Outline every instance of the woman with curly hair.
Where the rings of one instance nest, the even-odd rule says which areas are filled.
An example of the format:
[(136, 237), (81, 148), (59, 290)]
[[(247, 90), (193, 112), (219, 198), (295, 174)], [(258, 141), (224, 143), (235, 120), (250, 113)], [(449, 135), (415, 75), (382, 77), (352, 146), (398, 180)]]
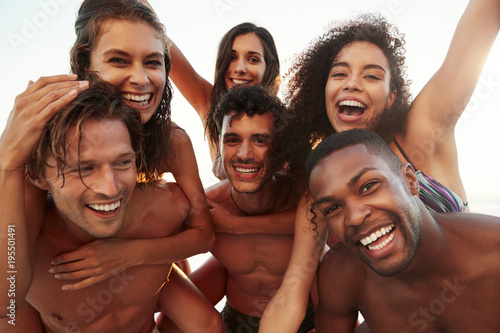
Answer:
[[(289, 73), (287, 100), (289, 106), (295, 110), (297, 127), (316, 142), (331, 134), (354, 128), (370, 129), (380, 134), (401, 160), (412, 164), (419, 174), (420, 198), (429, 209), (440, 212), (463, 211), (467, 209), (465, 190), (459, 172), (454, 132), (455, 126), (471, 97), (479, 78), (482, 68), (500, 27), (500, 0), (471, 0), (458, 24), (443, 64), (411, 103), (404, 71), (404, 39), (397, 29), (381, 18), (371, 15), (366, 15), (342, 25), (334, 27), (318, 39), (296, 60)], [(307, 216), (308, 206), (306, 194), (299, 205), (296, 221), (294, 246), (290, 263), (282, 285), (265, 311), (261, 325), (261, 332), (293, 332), (305, 312), (308, 295), (312, 285), (325, 242), (327, 230), (326, 225), (318, 216), (316, 225), (312, 226)]]

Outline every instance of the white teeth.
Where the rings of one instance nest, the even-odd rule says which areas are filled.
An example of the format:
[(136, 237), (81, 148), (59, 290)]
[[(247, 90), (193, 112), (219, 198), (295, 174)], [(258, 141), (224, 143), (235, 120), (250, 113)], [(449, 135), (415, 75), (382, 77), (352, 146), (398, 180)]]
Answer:
[(148, 94), (137, 95), (135, 94), (123, 93), (122, 95), (124, 99), (125, 99), (130, 102), (138, 103), (140, 105), (146, 105), (149, 100), (151, 96), (152, 95), (148, 93)]
[(367, 246), (369, 250), (377, 250), (381, 249), (391, 241), (395, 236), (394, 232), (393, 234), (389, 235), (388, 238), (381, 243), (375, 246), (367, 245), (369, 246)]
[(248, 174), (253, 173), (258, 171), (258, 169), (249, 169), (239, 168), (235, 168), (236, 171), (240, 173)]
[(117, 201), (117, 202), (110, 204), (89, 204), (88, 206), (94, 210), (99, 211), (103, 211), (107, 212), (112, 211), (120, 207), (120, 201)]
[(365, 108), (366, 106), (359, 102), (354, 100), (344, 100), (339, 103), (339, 106), (350, 106), (354, 107)]
[[(382, 228), (374, 232), (370, 235), (360, 240), (361, 244), (365, 246), (366, 246), (377, 240), (379, 238), (388, 233), (394, 228), (394, 224)], [(369, 249), (382, 248), (379, 244), (378, 246), (372, 247), (368, 247)], [(394, 233), (388, 237), (388, 240), (392, 240), (393, 236), (394, 238)], [(386, 245), (387, 244), (387, 240), (382, 243), (382, 244)]]
[(245, 84), (251, 82), (248, 80), (232, 79), (232, 82), (236, 84)]

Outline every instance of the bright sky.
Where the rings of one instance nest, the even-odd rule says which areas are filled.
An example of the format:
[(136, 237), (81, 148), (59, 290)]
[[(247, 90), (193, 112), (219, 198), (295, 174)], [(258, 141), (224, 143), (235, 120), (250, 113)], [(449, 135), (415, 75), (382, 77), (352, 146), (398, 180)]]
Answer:
[[(203, 0), (181, 1), (149, 0), (165, 26), (169, 35), (181, 49), (201, 75), (212, 82), (217, 45), (224, 33), (235, 25), (248, 20), (265, 27), (273, 34), (282, 63), (282, 74), (284, 74), (293, 56), (305, 48), (310, 40), (322, 33), (329, 22), (350, 17), (362, 11), (381, 11), (406, 34), (408, 75), (413, 82), (411, 94), (416, 95), (442, 62), (456, 24), (467, 4), (467, 0), (446, 0), (437, 2), (433, 0), (354, 0), (350, 1), (302, 0), (275, 1), (261, 0)], [(16, 96), (24, 90), (29, 80), (35, 80), (41, 76), (69, 73), (69, 51), (74, 40), (73, 24), (81, 0), (24, 0), (20, 1), (4, 1), (0, 16), (1, 72), (4, 78), (0, 83), (0, 96), (6, 105), (0, 112), (0, 129), (4, 126)], [(457, 128), (457, 138), (461, 172), (473, 210), (475, 202), (484, 201), (483, 195), (500, 195), (500, 174), (496, 169), (500, 163), (497, 146), (500, 141), (498, 127), (500, 123), (500, 41), (496, 42), (475, 93)], [(187, 130), (194, 144), (203, 183), (207, 186), (217, 181), (212, 175), (208, 151), (199, 118), (180, 93), (176, 91), (172, 107), (174, 121)]]

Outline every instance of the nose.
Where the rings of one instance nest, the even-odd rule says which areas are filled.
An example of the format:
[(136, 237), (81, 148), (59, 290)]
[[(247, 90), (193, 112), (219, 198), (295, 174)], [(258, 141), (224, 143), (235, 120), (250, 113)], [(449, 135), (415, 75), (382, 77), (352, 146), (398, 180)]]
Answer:
[(249, 161), (253, 159), (254, 155), (254, 153), (250, 143), (247, 143), (245, 142), (241, 144), (238, 150), (237, 155), (238, 159), (242, 160), (243, 161)]
[(371, 214), (371, 208), (361, 203), (346, 203), (345, 206), (346, 210), (345, 221), (345, 226), (358, 226), (362, 224)]
[(346, 81), (343, 89), (349, 91), (361, 91), (363, 90), (360, 81), (359, 77), (354, 75), (350, 75)]
[(244, 59), (239, 58), (241, 59), (236, 60), (235, 69), (235, 73), (241, 74), (245, 74), (247, 73), (247, 69), (246, 64), (244, 60)]
[(149, 77), (147, 72), (143, 66), (141, 65), (143, 64), (137, 64), (136, 66), (135, 64), (131, 70), (129, 77), (130, 82), (136, 85), (142, 86), (146, 85), (149, 81)]
[(111, 166), (102, 166), (98, 171), (95, 176), (93, 180), (93, 184), (90, 188), (96, 193), (101, 194), (110, 198), (115, 197), (119, 194), (120, 190), (119, 182), (116, 174)]

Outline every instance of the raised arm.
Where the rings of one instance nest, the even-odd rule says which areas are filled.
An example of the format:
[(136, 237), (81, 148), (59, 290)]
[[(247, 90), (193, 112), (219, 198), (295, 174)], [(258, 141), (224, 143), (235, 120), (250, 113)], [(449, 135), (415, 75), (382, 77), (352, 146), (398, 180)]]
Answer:
[[(27, 226), (25, 207), (25, 166), (42, 135), (49, 120), (63, 107), (73, 100), (81, 90), (88, 86), (88, 82), (81, 83), (76, 81), (76, 76), (67, 75), (40, 78), (36, 83), (31, 82), (25, 92), (17, 96), (14, 107), (10, 114), (6, 127), (0, 139), (0, 208), (2, 215), (0, 222), (0, 254), (2, 258), (0, 268), (2, 272), (1, 293), (0, 301), (2, 308), (0, 312), (3, 326), (10, 311), (8, 307), (14, 304), (16, 309), (20, 309), (24, 312), (27, 306), (25, 297), (30, 287), (33, 274), (31, 256), (34, 246), (34, 240), (36, 236)], [(15, 286), (13, 291), (11, 281)]]
[(168, 39), (169, 48), (172, 64), (172, 69), (170, 73), (170, 78), (183, 96), (197, 112), (204, 125), (206, 116), (207, 116), (210, 104), (209, 97), (213, 87), (212, 84), (199, 75), (182, 52), (172, 40)]
[(317, 270), (322, 254), (325, 245), (327, 232), (326, 223), (321, 219), (316, 219), (318, 224), (316, 230), (308, 218), (309, 217), (307, 199), (304, 195), (298, 205), (295, 226), (295, 237), (291, 256), (289, 264), (281, 285), (279, 289), (267, 307), (263, 315), (259, 331), (266, 333), (293, 332), (297, 331), (306, 313), (311, 287), (316, 276)]
[(447, 54), (442, 65), (417, 96), (408, 115), (406, 133), (400, 142), (416, 167), (423, 170), (442, 183), (464, 197), (465, 193), (458, 171), (457, 153), (454, 132), (455, 126), (471, 97), (478, 81), (485, 62), (500, 27), (500, 0), (471, 0), (458, 23)]

